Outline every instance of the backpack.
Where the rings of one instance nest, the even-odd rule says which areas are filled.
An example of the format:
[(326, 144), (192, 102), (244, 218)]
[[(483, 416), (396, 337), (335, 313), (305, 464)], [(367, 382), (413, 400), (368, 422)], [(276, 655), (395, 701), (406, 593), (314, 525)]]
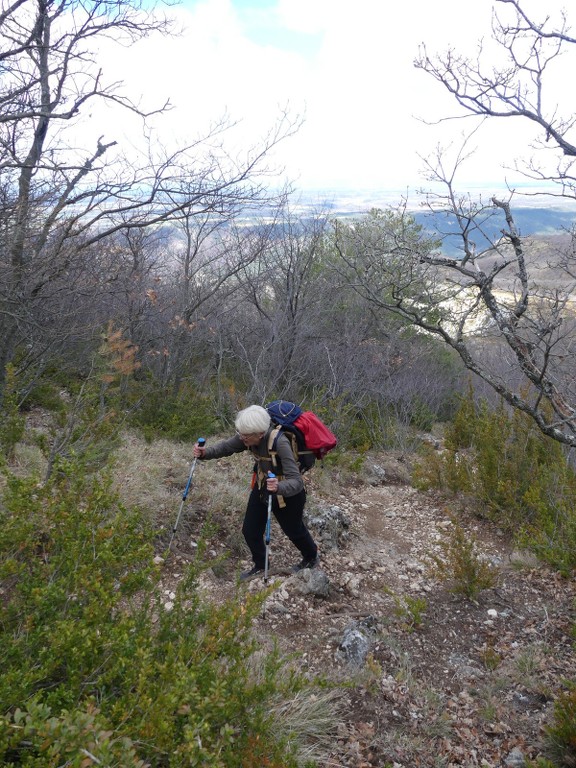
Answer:
[(275, 427), (271, 434), (269, 450), (274, 465), (275, 463), (276, 443), (280, 432), (284, 433), (290, 441), (295, 459), (302, 474), (314, 467), (316, 459), (323, 459), (326, 454), (337, 446), (337, 438), (313, 411), (305, 411), (293, 402), (277, 400), (265, 405)]

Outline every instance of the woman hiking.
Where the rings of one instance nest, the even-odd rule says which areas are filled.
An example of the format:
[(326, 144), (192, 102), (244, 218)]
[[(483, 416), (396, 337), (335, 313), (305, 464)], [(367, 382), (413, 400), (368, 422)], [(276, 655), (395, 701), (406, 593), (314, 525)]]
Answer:
[[(306, 496), (304, 484), (288, 438), (280, 431), (273, 446), (274, 460), (271, 454), (270, 437), (274, 427), (266, 409), (257, 405), (251, 405), (238, 413), (235, 420), (236, 435), (210, 446), (194, 445), (193, 455), (200, 460), (216, 459), (249, 450), (256, 462), (252, 487), (248, 500), (242, 530), (243, 535), (252, 555), (253, 567), (241, 573), (240, 579), (245, 580), (264, 572), (266, 551), (264, 537), (268, 512), (268, 496), (273, 493), (272, 510), (282, 530), (302, 556), (301, 561), (292, 568), (293, 572), (319, 565), (318, 548), (304, 522), (303, 518)], [(275, 477), (268, 477), (268, 471), (274, 472)]]

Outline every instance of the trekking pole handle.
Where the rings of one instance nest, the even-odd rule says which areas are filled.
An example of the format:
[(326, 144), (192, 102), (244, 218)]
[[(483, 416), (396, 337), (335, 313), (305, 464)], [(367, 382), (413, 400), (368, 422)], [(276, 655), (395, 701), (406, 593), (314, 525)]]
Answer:
[[(204, 449), (206, 444), (206, 439), (202, 437), (198, 437), (200, 438), (197, 438), (195, 446), (196, 446), (201, 449)], [(195, 457), (194, 460), (194, 464), (196, 463), (197, 457)]]
[[(267, 477), (267, 481), (270, 480), (272, 480), (276, 478), (276, 476), (273, 472), (269, 471), (268, 470)], [(277, 490), (273, 491), (268, 490), (268, 492), (270, 496), (273, 494), (277, 493)]]

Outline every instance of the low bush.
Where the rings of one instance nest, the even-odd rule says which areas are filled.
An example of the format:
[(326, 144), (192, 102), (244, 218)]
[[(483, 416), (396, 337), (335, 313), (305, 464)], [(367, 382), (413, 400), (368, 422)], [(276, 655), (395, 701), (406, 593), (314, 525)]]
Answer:
[(576, 566), (576, 475), (569, 465), (562, 445), (541, 433), (529, 418), (519, 411), (509, 412), (503, 405), (493, 411), (485, 403), (475, 404), (470, 396), (462, 401), (460, 409), (446, 431), (445, 452), (427, 450), (415, 471), (414, 482), (420, 488), (440, 488), (456, 494), (465, 494), (477, 510), (494, 521), (505, 530), (513, 534), (519, 544), (536, 552), (538, 556), (564, 574), (569, 574)]
[[(65, 410), (65, 402), (62, 397), (60, 388), (53, 382), (46, 378), (44, 378), (35, 385), (27, 395), (23, 404), (23, 408), (28, 411), (34, 408), (41, 408), (56, 413), (61, 412)], [(71, 391), (69, 387), (66, 391)]]
[(531, 768), (573, 768), (576, 764), (576, 684), (572, 684), (566, 691), (561, 692), (555, 702), (550, 723), (544, 728), (544, 751), (545, 755), (527, 764)]
[(24, 433), (25, 427), (25, 419), (20, 413), (18, 405), (18, 396), (14, 366), (8, 365), (6, 369), (6, 379), (2, 404), (0, 411), (0, 448), (5, 457), (9, 459), (13, 456), (16, 444), (20, 441)]
[(576, 684), (573, 684), (570, 688), (559, 695), (555, 702), (551, 723), (545, 729), (545, 739), (547, 756), (552, 760), (553, 765), (562, 768), (570, 768), (576, 764)]
[(208, 398), (182, 388), (178, 395), (158, 388), (154, 388), (142, 394), (137, 405), (129, 415), (128, 422), (131, 426), (139, 428), (148, 442), (160, 437), (168, 439), (194, 442), (198, 437), (218, 431), (222, 428), (213, 414), (211, 402)]
[(260, 659), (256, 669), (251, 625), (264, 597), (236, 596), (222, 606), (203, 604), (196, 589), (201, 564), (191, 564), (170, 606), (161, 599), (160, 572), (152, 559), (151, 533), (137, 512), (121, 506), (107, 479), (89, 478), (79, 464), (60, 461), (48, 483), (9, 476), (0, 512), (0, 763), (8, 768), (102, 765), (123, 767), (210, 766), (217, 768), (289, 768), (301, 765), (295, 744), (282, 727), (275, 702), (289, 700), (306, 688), (300, 679), (287, 673), (281, 659), (273, 653)]
[(469, 537), (456, 519), (452, 518), (450, 529), (439, 542), (440, 554), (433, 552), (428, 554), (428, 560), (432, 574), (441, 580), (451, 582), (451, 589), (454, 593), (462, 595), (471, 600), (475, 599), (479, 592), (492, 586), (496, 583), (497, 572), (493, 566), (478, 554), (475, 540)]

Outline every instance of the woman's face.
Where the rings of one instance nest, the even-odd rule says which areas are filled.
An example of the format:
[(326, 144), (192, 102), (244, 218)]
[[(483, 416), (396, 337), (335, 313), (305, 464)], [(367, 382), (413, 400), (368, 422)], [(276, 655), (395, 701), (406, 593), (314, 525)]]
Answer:
[(248, 433), (248, 434), (237, 432), (237, 434), (245, 445), (245, 446), (249, 447), (253, 447), (258, 445), (265, 433)]

